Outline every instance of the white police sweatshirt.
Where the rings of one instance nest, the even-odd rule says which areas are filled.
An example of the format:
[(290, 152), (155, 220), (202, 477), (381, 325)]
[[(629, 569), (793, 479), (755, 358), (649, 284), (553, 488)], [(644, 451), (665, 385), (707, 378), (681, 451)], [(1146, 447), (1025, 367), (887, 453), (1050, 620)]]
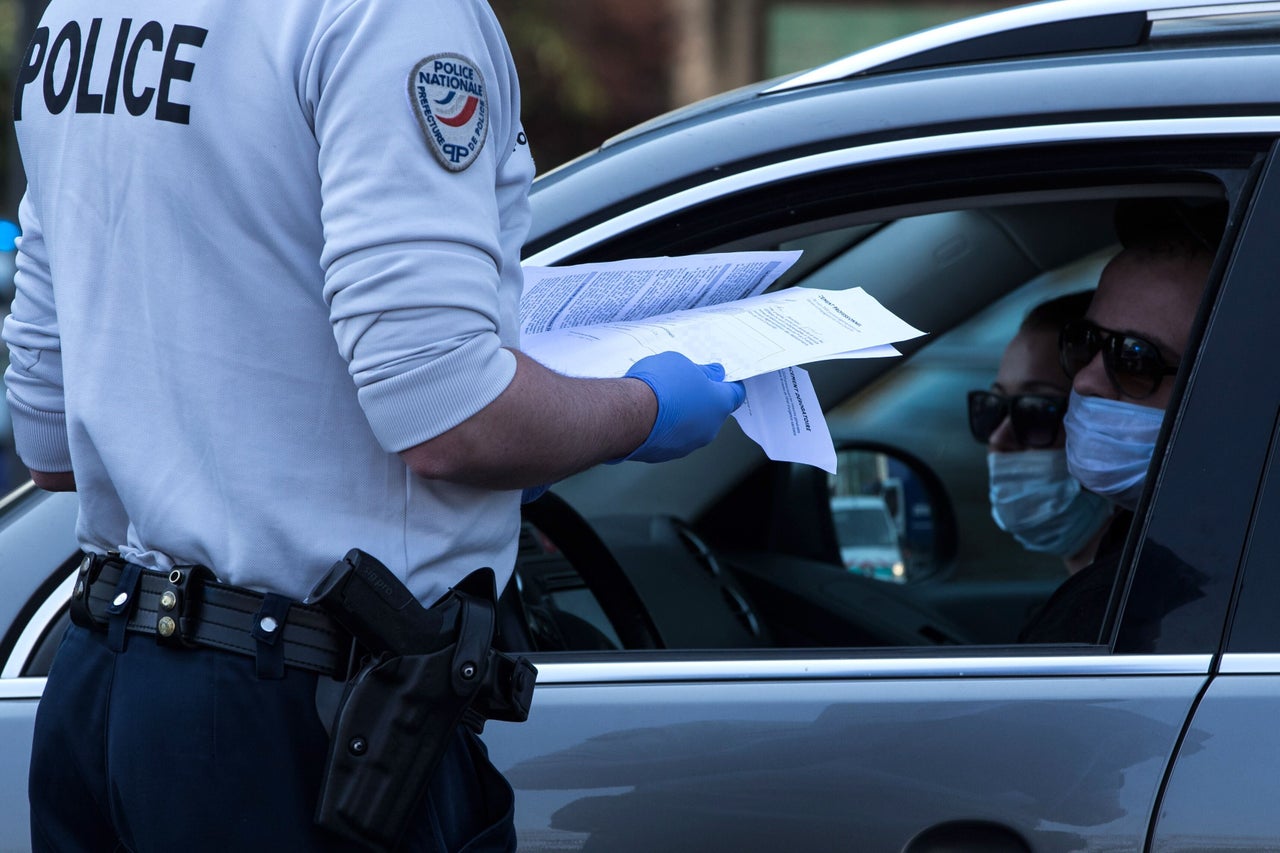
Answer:
[(475, 567), (493, 566), (501, 585), (510, 575), (518, 529), (518, 495), (428, 481), (412, 474), (396, 453), (450, 429), (490, 403), (511, 381), (518, 330), (519, 250), (528, 229), (527, 190), (534, 168), (519, 120), (519, 88), (505, 39), (484, 0), (273, 0), (269, 3), (52, 0), (19, 70), (14, 116), (29, 187), (22, 205), (16, 300), (3, 332), (12, 354), (6, 382), (19, 454), (36, 471), (74, 471), (80, 499), (79, 539), (88, 551), (118, 550), (146, 566), (204, 563), (225, 581), (299, 597), (349, 548), (361, 547), (392, 567), (427, 602)]

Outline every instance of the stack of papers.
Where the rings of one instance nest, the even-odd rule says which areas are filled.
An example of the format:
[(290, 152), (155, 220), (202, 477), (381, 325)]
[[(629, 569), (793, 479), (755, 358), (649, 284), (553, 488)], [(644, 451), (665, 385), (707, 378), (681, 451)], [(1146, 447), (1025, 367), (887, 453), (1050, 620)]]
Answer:
[(664, 351), (678, 351), (697, 363), (721, 363), (729, 380), (744, 380), (748, 400), (734, 415), (743, 429), (772, 459), (812, 464), (834, 473), (836, 452), (807, 372), (796, 365), (830, 359), (898, 356), (892, 344), (924, 335), (887, 310), (861, 288), (837, 291), (796, 288), (764, 293), (800, 256), (799, 251), (712, 254), (673, 258), (666, 257), (561, 267), (526, 267), (521, 313), (521, 348), (529, 356), (561, 374), (590, 378), (621, 378), (638, 359)]

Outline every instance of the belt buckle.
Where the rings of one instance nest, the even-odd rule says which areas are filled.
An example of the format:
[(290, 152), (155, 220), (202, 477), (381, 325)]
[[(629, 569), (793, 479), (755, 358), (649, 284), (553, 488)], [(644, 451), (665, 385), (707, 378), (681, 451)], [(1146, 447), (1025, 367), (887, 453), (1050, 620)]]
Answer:
[(195, 647), (194, 634), (200, 615), (204, 584), (215, 579), (207, 567), (196, 565), (178, 565), (171, 569), (161, 590), (157, 606), (155, 630), (157, 643), (186, 647)]

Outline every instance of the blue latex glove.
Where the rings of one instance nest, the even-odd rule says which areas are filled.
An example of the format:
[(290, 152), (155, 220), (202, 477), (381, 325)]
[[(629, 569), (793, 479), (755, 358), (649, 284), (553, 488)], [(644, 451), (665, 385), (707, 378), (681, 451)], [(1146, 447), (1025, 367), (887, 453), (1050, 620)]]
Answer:
[(664, 352), (639, 360), (627, 372), (626, 377), (640, 379), (650, 386), (657, 399), (658, 410), (654, 425), (644, 443), (621, 461), (662, 462), (684, 456), (714, 439), (725, 419), (745, 401), (745, 390), (742, 382), (724, 382), (724, 368), (718, 364), (698, 365), (679, 353)]

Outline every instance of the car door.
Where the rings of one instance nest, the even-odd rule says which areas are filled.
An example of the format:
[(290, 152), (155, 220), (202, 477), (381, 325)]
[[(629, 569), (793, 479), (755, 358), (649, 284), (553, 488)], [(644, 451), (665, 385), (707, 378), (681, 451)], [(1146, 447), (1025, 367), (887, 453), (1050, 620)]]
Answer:
[[(986, 850), (1142, 849), (1162, 785), (1217, 653), (1266, 439), (1252, 418), (1240, 423), (1230, 465), (1207, 473), (1204, 455), (1210, 375), (1197, 359), (1178, 379), (1190, 392), (1165, 424), (1146, 496), (1126, 545), (1110, 618), (1098, 643), (1081, 646), (763, 649), (534, 655), (541, 672), (534, 712), (525, 726), (490, 725), (485, 736), (496, 762), (515, 786), (522, 850), (802, 850), (941, 851), (965, 842)], [(1219, 323), (1258, 267), (1239, 261), (1267, 241), (1267, 222), (1256, 212), (1240, 227), (1266, 148), (1227, 142), (1233, 221), (1199, 324), (1207, 359), (1219, 360), (1232, 332)], [(1051, 153), (1033, 152), (1040, 163), (1061, 155), (1083, 166), (1076, 185), (1112, 168), (1142, 172), (1153, 162), (1143, 145), (1075, 146), (1065, 137)], [(681, 218), (671, 253), (698, 250), (695, 223), (714, 220), (718, 240), (728, 237), (734, 216), (755, 210), (751, 197), (719, 203), (709, 196), (698, 215)], [(1167, 613), (1158, 596), (1160, 574), (1182, 559), (1192, 564), (1198, 596)], [(971, 182), (976, 163), (966, 149), (913, 165), (939, 186), (962, 170)], [(1026, 186), (1029, 175), (1010, 172), (1029, 152), (1012, 148), (983, 165), (994, 187)], [(805, 192), (814, 192), (813, 175), (797, 174), (768, 188), (795, 213)], [(1215, 160), (1199, 143), (1184, 165), (1216, 171)], [(661, 223), (634, 244), (653, 255), (662, 248)], [(616, 234), (610, 252), (626, 254), (626, 234)], [(839, 195), (839, 181), (825, 181), (823, 198)], [(1063, 173), (1046, 182), (1067, 187), (1074, 177)], [(882, 175), (902, 164), (879, 163)]]
[(8, 560), (0, 572), (0, 624), (7, 627), (0, 635), (0, 739), (6, 745), (0, 752), (0, 850), (29, 850), (26, 784), (34, 717), (52, 652), (65, 622), (59, 620), (71, 593), (71, 576), (76, 565), (74, 531), (79, 505), (73, 493), (44, 493), (29, 484), (0, 501), (0, 552)]
[[(1182, 739), (1155, 817), (1151, 850), (1166, 853), (1208, 849), (1273, 850), (1280, 846), (1280, 821), (1272, 805), (1280, 794), (1275, 768), (1280, 760), (1280, 731), (1274, 723), (1280, 713), (1280, 565), (1280, 467), (1275, 456), (1280, 446), (1280, 367), (1265, 355), (1274, 340), (1274, 321), (1280, 306), (1274, 278), (1278, 257), (1273, 237), (1280, 225), (1280, 172), (1273, 162), (1256, 200), (1205, 345), (1180, 432), (1178, 453), (1171, 456), (1161, 489), (1176, 489), (1178, 499), (1158, 503), (1148, 534), (1199, 568), (1216, 558), (1225, 566), (1239, 561), (1243, 572), (1234, 587), (1232, 572), (1211, 573), (1216, 580), (1205, 587), (1208, 598), (1236, 600), (1225, 650)], [(1204, 550), (1197, 531), (1222, 525), (1235, 527), (1230, 541), (1241, 545), (1238, 551), (1217, 553)], [(1249, 507), (1256, 508), (1246, 530), (1239, 527)], [(1165, 627), (1171, 636), (1188, 629), (1185, 624)]]

